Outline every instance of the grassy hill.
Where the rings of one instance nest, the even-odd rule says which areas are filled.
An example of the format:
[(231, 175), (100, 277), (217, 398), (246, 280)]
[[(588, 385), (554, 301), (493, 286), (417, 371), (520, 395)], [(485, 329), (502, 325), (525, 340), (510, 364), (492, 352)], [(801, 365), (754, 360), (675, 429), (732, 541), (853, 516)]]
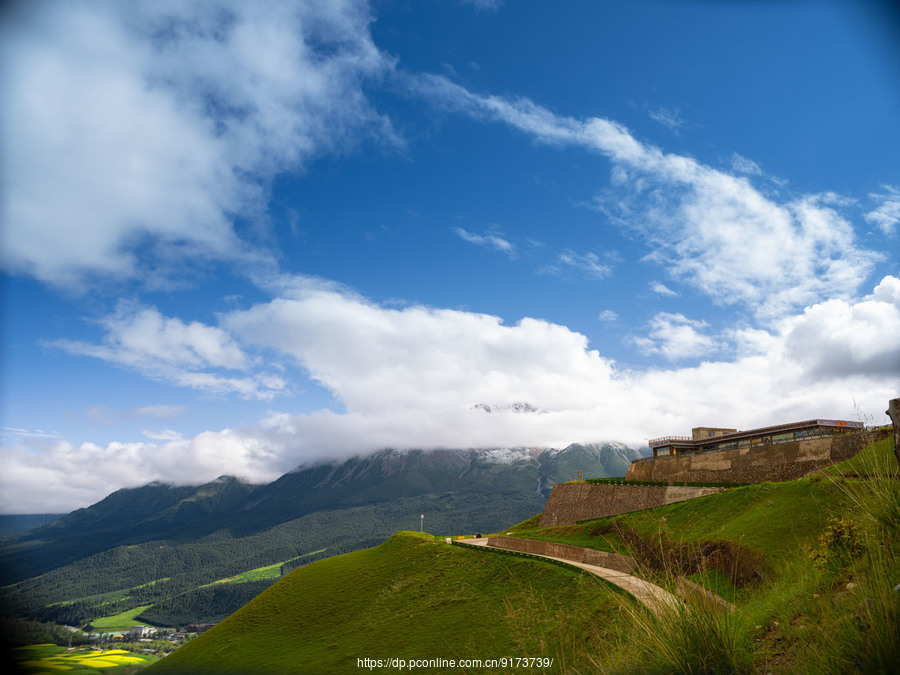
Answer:
[(745, 486), (697, 500), (561, 528), (539, 529), (532, 518), (512, 528), (517, 534), (632, 554), (644, 563), (639, 574), (672, 587), (677, 576), (686, 576), (735, 602), (735, 613), (721, 615), (701, 605), (689, 604), (663, 617), (654, 617), (626, 597), (585, 576), (541, 562), (435, 543), (428, 537), (402, 532), (378, 547), (322, 561), (293, 572), (218, 626), (152, 667), (149, 672), (338, 672), (357, 668), (360, 658), (493, 658), (505, 655), (555, 658), (550, 672), (895, 672), (900, 659), (900, 592), (892, 590), (900, 581), (900, 487), (892, 439), (884, 439), (844, 466), (796, 481)]
[[(607, 649), (607, 639), (620, 611), (621, 597), (587, 574), (514, 557), (473, 551), (433, 541), (433, 536), (403, 531), (377, 547), (324, 560), (296, 570), (227, 619), (157, 664), (148, 673), (306, 673), (349, 672), (358, 669), (358, 659), (480, 659), (518, 656), (554, 658), (554, 671), (571, 667), (590, 670), (595, 655)], [(441, 672), (440, 668), (416, 672)]]

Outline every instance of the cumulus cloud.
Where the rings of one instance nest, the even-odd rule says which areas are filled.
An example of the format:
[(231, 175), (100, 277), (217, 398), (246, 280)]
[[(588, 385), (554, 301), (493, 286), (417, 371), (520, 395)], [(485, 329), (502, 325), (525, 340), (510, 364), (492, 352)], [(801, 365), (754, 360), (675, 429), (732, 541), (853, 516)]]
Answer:
[(858, 302), (852, 303), (837, 299), (824, 302), (808, 308), (801, 314), (785, 320), (779, 325), (779, 331), (784, 337), (783, 347), (785, 359), (802, 365), (811, 378), (819, 382), (848, 376), (865, 377), (895, 384), (900, 381), (900, 350), (896, 338), (900, 330), (900, 279), (890, 276), (884, 278), (869, 296)]
[(368, 136), (396, 142), (389, 123), (371, 108), (360, 89), (367, 79), (379, 77), (389, 64), (370, 40), (368, 10), (363, 2), (249, 3), (227, 0), (212, 3), (24, 2), (8, 16), (0, 43), (2, 115), (0, 137), (2, 147), (0, 218), (0, 262), (7, 270), (26, 273), (46, 282), (71, 288), (94, 276), (128, 278), (171, 273), (183, 258), (273, 264), (268, 255), (234, 228), (237, 216), (259, 221), (264, 216), (266, 185), (276, 170), (301, 169), (310, 158)]
[(398, 409), (466, 409), (479, 402), (502, 405), (524, 400), (549, 410), (578, 406), (579, 395), (571, 389), (573, 377), (586, 385), (608, 371), (611, 365), (587, 347), (587, 338), (558, 325), (526, 317), (513, 326), (505, 326), (498, 316), (416, 306), (399, 309), (386, 308), (331, 289), (304, 289), (242, 312), (231, 313), (225, 320), (229, 330), (244, 342), (293, 357), (314, 379), (334, 393), (351, 411), (369, 414), (385, 413)]
[[(101, 323), (106, 331), (103, 343), (99, 344), (61, 339), (45, 343), (73, 354), (94, 357), (113, 364), (131, 369), (152, 378), (191, 388), (217, 393), (236, 393), (247, 398), (269, 399), (286, 388), (286, 382), (278, 376), (262, 372), (243, 377), (225, 376), (216, 371), (225, 370), (248, 371), (253, 363), (247, 355), (223, 329), (196, 322), (185, 323), (176, 318), (163, 317), (156, 308), (135, 307), (123, 303), (114, 314), (103, 319)], [(145, 408), (142, 413), (162, 417), (178, 412), (171, 406), (164, 408)]]
[[(739, 329), (717, 336), (708, 324), (678, 314), (658, 313), (650, 323), (646, 337), (648, 347), (676, 359), (725, 352), (734, 358), (671, 370), (643, 371), (623, 368), (590, 348), (586, 337), (563, 326), (528, 318), (507, 326), (496, 316), (418, 306), (390, 309), (336, 288), (301, 285), (269, 302), (225, 317), (226, 326), (241, 342), (291, 357), (345, 404), (348, 414), (322, 413), (314, 415), (272, 417), (271, 429), (307, 424), (346, 424), (341, 436), (347, 440), (355, 424), (370, 425), (362, 436), (392, 444), (481, 445), (566, 441), (601, 436), (629, 439), (654, 424), (656, 405), (692, 410), (698, 398), (713, 411), (718, 405), (731, 416), (740, 416), (745, 387), (733, 383), (763, 380), (768, 383), (759, 389), (774, 400), (793, 397), (840, 350), (855, 367), (835, 371), (826, 387), (817, 386), (826, 407), (859, 394), (848, 382), (870, 382), (874, 399), (887, 395), (889, 381), (898, 375), (900, 348), (889, 341), (899, 324), (900, 280), (888, 275), (864, 299), (843, 303), (847, 311), (829, 327), (819, 323), (836, 310), (832, 300), (816, 304), (768, 329)], [(522, 400), (548, 412), (538, 421), (516, 418), (517, 432), (463, 423), (475, 403), (503, 406)], [(686, 379), (684, 397), (670, 402), (655, 381), (667, 375)], [(727, 382), (692, 384), (692, 373), (706, 373), (718, 371)], [(760, 424), (773, 404), (750, 393), (759, 409)], [(415, 441), (403, 441), (406, 431)]]
[(709, 327), (708, 322), (686, 318), (683, 314), (660, 312), (651, 319), (647, 335), (635, 338), (634, 343), (646, 354), (660, 354), (671, 360), (708, 356), (721, 348), (720, 343), (706, 332)]
[[(556, 324), (528, 318), (507, 326), (496, 316), (418, 306), (399, 308), (381, 306), (330, 284), (281, 279), (279, 297), (222, 318), (224, 327), (245, 352), (258, 347), (294, 360), (344, 404), (346, 411), (273, 412), (253, 428), (204, 433), (190, 440), (79, 446), (53, 439), (25, 439), (5, 451), (5, 469), (0, 479), (1, 506), (20, 511), (37, 508), (34, 493), (57, 500), (36, 510), (64, 510), (96, 501), (113, 489), (154, 480), (203, 481), (228, 472), (256, 481), (270, 480), (304, 462), (345, 457), (382, 448), (562, 446), (578, 441), (613, 439), (639, 445), (648, 437), (686, 432), (694, 425), (751, 427), (818, 416), (854, 418), (854, 402), (880, 422), (886, 401), (894, 396), (900, 375), (900, 346), (892, 338), (900, 332), (900, 279), (888, 275), (862, 300), (817, 303), (767, 329), (740, 329), (727, 336), (729, 357), (675, 368), (626, 369), (599, 355), (583, 335)], [(725, 339), (711, 334), (706, 325), (675, 314), (657, 316), (647, 334), (653, 348), (678, 356)], [(535, 415), (502, 410), (522, 400), (545, 412)], [(501, 410), (487, 416), (472, 407), (481, 402)], [(663, 329), (671, 329), (678, 337), (666, 338)]]
[(558, 115), (528, 99), (477, 95), (439, 75), (412, 78), (410, 88), (440, 105), (477, 118), (502, 122), (532, 137), (535, 141), (556, 146), (581, 146), (605, 155), (612, 163), (611, 186), (597, 196), (595, 205), (607, 218), (642, 237), (653, 251), (646, 259), (657, 262), (673, 278), (696, 288), (720, 304), (749, 306), (761, 318), (771, 319), (830, 297), (849, 299), (868, 276), (878, 255), (859, 246), (852, 226), (841, 211), (848, 202), (829, 193), (778, 198), (756, 188), (745, 175), (736, 176), (637, 140), (622, 124), (604, 118), (579, 119)]

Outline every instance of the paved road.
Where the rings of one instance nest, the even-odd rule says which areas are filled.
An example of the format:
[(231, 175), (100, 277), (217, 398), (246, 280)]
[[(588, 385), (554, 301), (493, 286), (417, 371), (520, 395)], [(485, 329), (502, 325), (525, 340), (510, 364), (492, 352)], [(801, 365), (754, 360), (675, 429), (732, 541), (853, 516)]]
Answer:
[[(675, 596), (664, 589), (647, 581), (626, 573), (611, 569), (558, 557), (529, 553), (525, 555), (550, 559), (564, 563), (587, 571), (609, 581), (627, 591), (653, 611), (657, 613), (662, 609), (675, 606), (679, 601)], [(488, 538), (457, 540), (457, 543), (475, 546), (487, 546)]]

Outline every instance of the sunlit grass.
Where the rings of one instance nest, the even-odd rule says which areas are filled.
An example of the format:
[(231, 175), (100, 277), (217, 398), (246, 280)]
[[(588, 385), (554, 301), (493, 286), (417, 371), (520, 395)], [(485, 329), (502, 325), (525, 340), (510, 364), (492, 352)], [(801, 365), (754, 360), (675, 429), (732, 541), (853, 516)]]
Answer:
[(144, 624), (134, 619), (144, 611), (150, 607), (150, 605), (147, 605), (135, 608), (113, 615), (97, 618), (91, 621), (94, 630), (100, 632), (115, 632), (126, 631), (132, 627)]

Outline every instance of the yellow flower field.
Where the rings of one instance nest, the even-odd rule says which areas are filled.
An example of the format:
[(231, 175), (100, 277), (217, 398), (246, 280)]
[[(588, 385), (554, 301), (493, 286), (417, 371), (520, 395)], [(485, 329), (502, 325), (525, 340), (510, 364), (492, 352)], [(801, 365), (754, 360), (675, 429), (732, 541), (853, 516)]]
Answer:
[(145, 665), (154, 659), (135, 655), (125, 650), (115, 649), (113, 650), (65, 653), (61, 652), (37, 658), (32, 658), (19, 662), (31, 673), (61, 673), (69, 671), (96, 668), (112, 668), (120, 666), (137, 665)]

